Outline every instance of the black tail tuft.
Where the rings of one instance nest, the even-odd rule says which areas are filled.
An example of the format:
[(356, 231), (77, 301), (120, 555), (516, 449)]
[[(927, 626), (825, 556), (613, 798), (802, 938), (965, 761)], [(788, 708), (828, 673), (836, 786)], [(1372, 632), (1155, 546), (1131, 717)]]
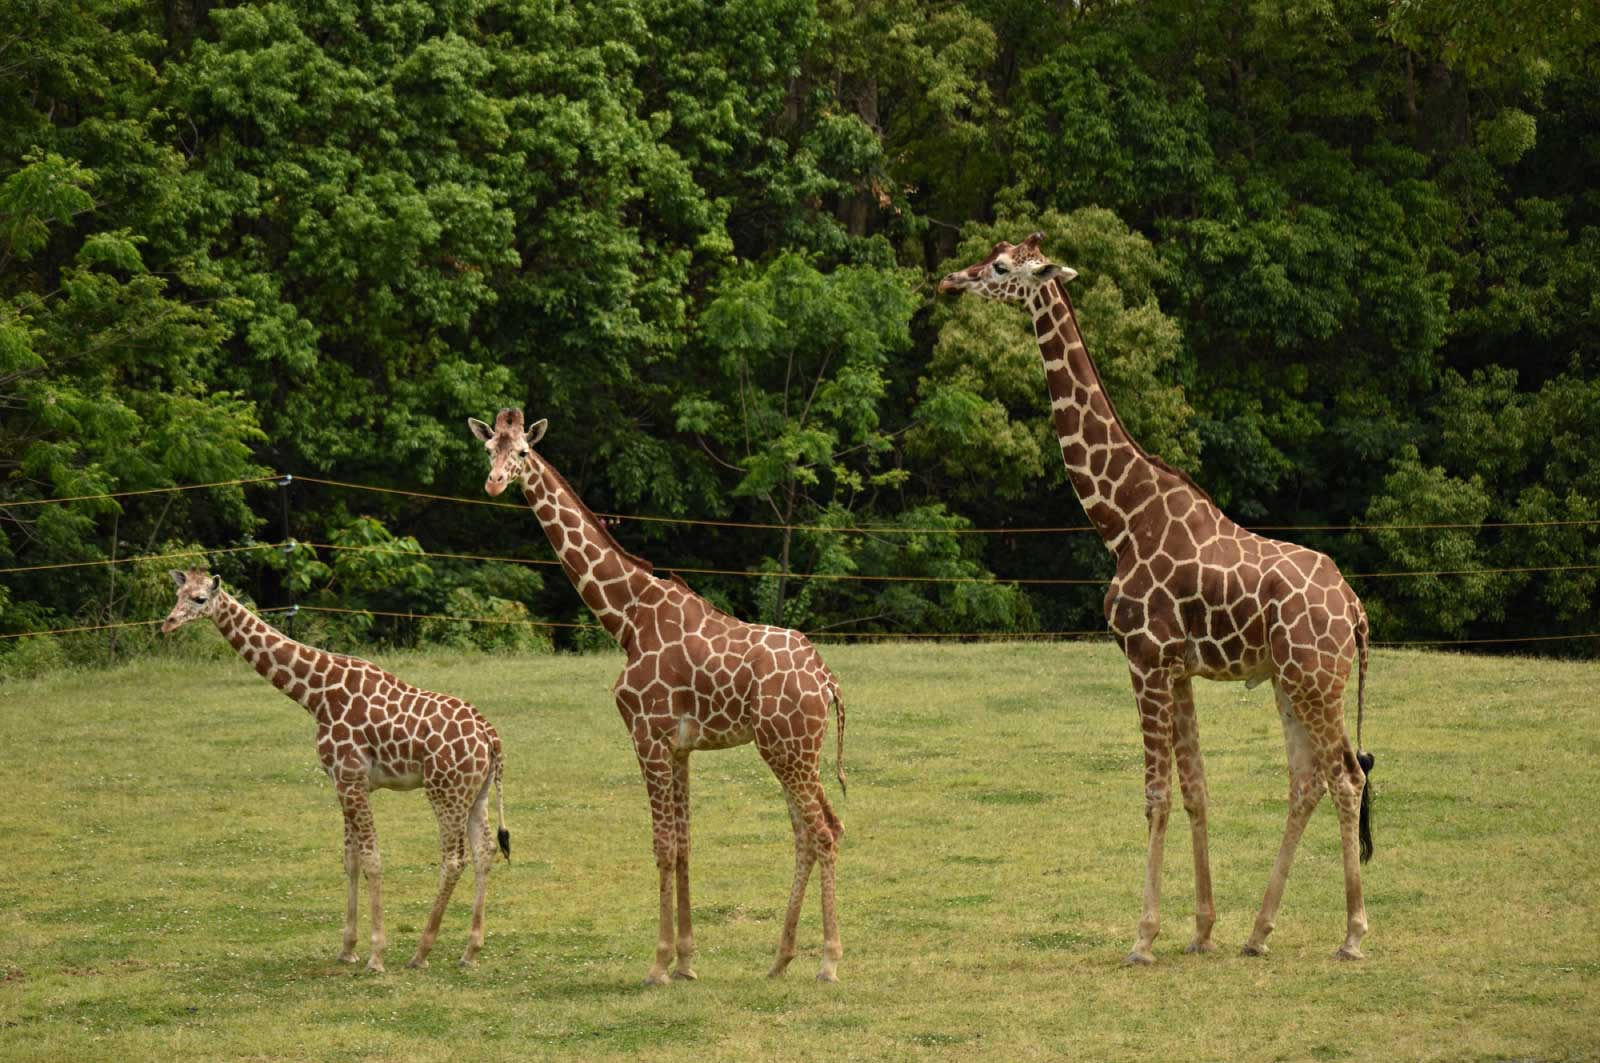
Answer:
[(497, 833), (497, 840), (500, 849), (509, 864), (511, 854), (510, 843), (510, 831), (502, 826)]
[(1375, 762), (1374, 756), (1369, 752), (1359, 752), (1357, 759), (1365, 775), (1359, 810), (1359, 823), (1360, 859), (1364, 863), (1371, 859), (1373, 846), (1371, 831), (1371, 791), (1370, 775)]

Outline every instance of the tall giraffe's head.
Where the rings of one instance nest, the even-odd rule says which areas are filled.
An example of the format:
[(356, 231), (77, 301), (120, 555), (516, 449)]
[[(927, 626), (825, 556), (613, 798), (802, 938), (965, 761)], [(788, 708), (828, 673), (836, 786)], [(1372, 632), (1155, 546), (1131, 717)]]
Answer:
[(213, 577), (205, 569), (195, 568), (186, 571), (168, 570), (177, 588), (177, 602), (160, 627), (161, 633), (169, 633), (186, 623), (197, 618), (213, 615), (220, 592), (220, 577)]
[(468, 418), (469, 429), (484, 444), (490, 460), (490, 470), (483, 489), (492, 497), (497, 497), (512, 483), (523, 482), (527, 476), (535, 471), (534, 463), (540, 459), (532, 448), (543, 436), (547, 428), (547, 419), (541, 419), (524, 432), (522, 409), (501, 409), (498, 414), (493, 427), (475, 418)]
[(940, 281), (938, 289), (940, 293), (969, 291), (985, 297), (1008, 302), (1026, 302), (1033, 293), (1054, 278), (1066, 283), (1077, 277), (1076, 270), (1047, 261), (1039, 249), (1044, 234), (1035, 232), (1021, 243), (1013, 245), (1003, 241), (997, 242), (988, 257), (973, 266), (950, 273)]

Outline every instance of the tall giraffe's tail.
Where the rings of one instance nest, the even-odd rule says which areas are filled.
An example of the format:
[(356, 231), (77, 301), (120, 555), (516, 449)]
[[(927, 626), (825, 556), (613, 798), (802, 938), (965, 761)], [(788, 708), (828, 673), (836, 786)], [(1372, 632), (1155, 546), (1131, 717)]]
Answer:
[(502, 783), (503, 767), (503, 755), (498, 736), (495, 735), (493, 780), (496, 790), (498, 823), (497, 836), (498, 845), (507, 862), (510, 863), (510, 833), (506, 825)]
[(1363, 609), (1356, 630), (1358, 657), (1358, 680), (1356, 746), (1358, 762), (1364, 774), (1364, 778), (1359, 811), (1358, 828), (1360, 847), (1360, 858), (1363, 863), (1369, 861), (1374, 851), (1371, 830), (1371, 792), (1370, 775), (1376, 759), (1371, 753), (1363, 751), (1361, 745), (1361, 732), (1364, 709), (1364, 690), (1368, 665), (1368, 623)]
[(835, 677), (833, 685), (832, 701), (836, 716), (836, 775), (841, 787), (841, 792), (847, 796), (847, 788), (843, 765), (844, 751), (844, 736), (846, 717), (846, 710), (839, 692), (837, 679)]

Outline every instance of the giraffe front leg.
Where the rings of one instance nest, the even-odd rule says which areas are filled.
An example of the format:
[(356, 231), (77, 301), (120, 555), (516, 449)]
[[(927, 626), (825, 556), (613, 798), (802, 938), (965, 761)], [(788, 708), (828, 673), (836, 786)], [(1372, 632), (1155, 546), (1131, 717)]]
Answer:
[(683, 753), (673, 758), (673, 811), (675, 842), (675, 863), (677, 902), (677, 916), (676, 965), (672, 972), (672, 979), (695, 980), (697, 976), (692, 967), (695, 950), (691, 911), (689, 861), (690, 845), (688, 753)]
[(639, 757), (651, 804), (653, 849), (658, 870), (659, 892), (659, 930), (654, 962), (643, 981), (646, 986), (668, 984), (671, 980), (668, 967), (673, 963), (675, 951), (673, 932), (673, 890), (676, 871), (676, 828), (674, 816), (674, 791), (672, 757), (665, 749), (652, 748), (649, 752), (639, 751)]
[(1140, 715), (1145, 757), (1145, 804), (1148, 844), (1141, 916), (1135, 944), (1125, 960), (1128, 965), (1154, 964), (1153, 942), (1159, 933), (1160, 878), (1164, 856), (1164, 841), (1171, 805), (1170, 784), (1174, 719), (1174, 701), (1169, 678), (1165, 670), (1158, 668), (1146, 672), (1134, 668), (1133, 679)]
[(353, 826), (346, 817), (345, 824), (344, 861), (347, 877), (346, 911), (341, 950), (337, 957), (339, 962), (350, 964), (358, 963), (360, 958), (355, 948), (358, 930), (359, 886), (361, 870), (358, 844), (355, 839)]
[(375, 974), (384, 972), (383, 955), (386, 944), (381, 901), (381, 862), (364, 774), (341, 780), (337, 785), (347, 824), (353, 828), (355, 846), (360, 869), (367, 880), (370, 898), (371, 934), (370, 940), (371, 948), (367, 969)]
[(1211, 936), (1216, 917), (1209, 863), (1206, 783), (1190, 680), (1186, 678), (1173, 683), (1175, 717), (1174, 721), (1175, 739), (1174, 751), (1185, 810), (1191, 826), (1195, 881), (1195, 936), (1185, 950), (1189, 954), (1215, 951)]

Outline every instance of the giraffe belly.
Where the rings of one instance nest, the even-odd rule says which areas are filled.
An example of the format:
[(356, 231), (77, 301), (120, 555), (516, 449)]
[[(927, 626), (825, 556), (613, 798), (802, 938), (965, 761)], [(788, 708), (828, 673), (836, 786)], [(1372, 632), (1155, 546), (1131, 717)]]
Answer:
[(755, 731), (751, 725), (735, 725), (731, 721), (719, 726), (718, 720), (704, 721), (691, 717), (679, 717), (674, 734), (674, 743), (676, 748), (683, 751), (721, 749), (734, 747), (753, 741)]
[(404, 791), (418, 788), (423, 783), (423, 772), (420, 764), (385, 765), (375, 762), (368, 765), (369, 787)]

